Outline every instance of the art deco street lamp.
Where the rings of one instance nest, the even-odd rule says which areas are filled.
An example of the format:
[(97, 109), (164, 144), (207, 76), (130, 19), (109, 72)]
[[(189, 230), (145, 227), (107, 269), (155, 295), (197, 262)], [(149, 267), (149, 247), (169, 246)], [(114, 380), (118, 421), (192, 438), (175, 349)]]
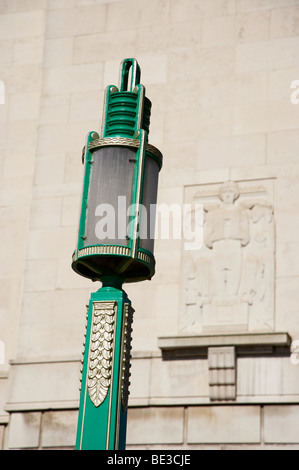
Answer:
[(162, 164), (162, 156), (159, 150), (148, 143), (151, 103), (145, 95), (145, 88), (140, 83), (140, 67), (135, 59), (126, 59), (121, 63), (119, 87), (109, 85), (106, 89), (101, 136), (96, 132), (89, 132), (83, 153), (84, 173), (83, 193), (77, 247), (73, 255), (72, 267), (78, 274), (102, 283), (102, 287), (91, 295), (88, 309), (77, 434), (76, 449), (113, 450), (125, 448), (130, 359), (131, 326), (134, 311), (126, 294), (122, 289), (123, 283), (151, 279), (155, 271), (155, 261), (153, 253), (155, 206), (157, 197), (158, 177)]

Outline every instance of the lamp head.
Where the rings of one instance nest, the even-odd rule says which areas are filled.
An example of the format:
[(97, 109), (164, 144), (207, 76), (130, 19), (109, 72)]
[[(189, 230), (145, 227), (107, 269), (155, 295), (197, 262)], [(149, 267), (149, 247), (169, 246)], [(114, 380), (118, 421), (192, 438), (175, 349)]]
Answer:
[(145, 95), (145, 88), (140, 83), (141, 71), (136, 59), (125, 59), (120, 65), (120, 80), (119, 87), (112, 85), (106, 87), (101, 135), (93, 131), (88, 134), (83, 154), (83, 160), (85, 167), (81, 209), (77, 247), (73, 255), (72, 268), (80, 275), (96, 280), (101, 280), (107, 276), (117, 276), (122, 278), (124, 282), (134, 282), (152, 278), (155, 272), (154, 245), (154, 224), (159, 172), (162, 166), (162, 155), (159, 150), (149, 144), (148, 139), (151, 109), (151, 103)]

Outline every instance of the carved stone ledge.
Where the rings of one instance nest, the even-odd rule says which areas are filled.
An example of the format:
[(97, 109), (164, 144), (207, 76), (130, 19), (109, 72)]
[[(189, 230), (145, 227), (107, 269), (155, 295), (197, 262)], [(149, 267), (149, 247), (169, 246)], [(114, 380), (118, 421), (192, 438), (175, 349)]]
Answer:
[(290, 355), (291, 336), (288, 333), (282, 332), (280, 333), (256, 333), (209, 335), (199, 335), (163, 337), (158, 338), (158, 346), (161, 350), (163, 359), (174, 359), (208, 358), (208, 347), (214, 347), (235, 346), (236, 356), (269, 355)]

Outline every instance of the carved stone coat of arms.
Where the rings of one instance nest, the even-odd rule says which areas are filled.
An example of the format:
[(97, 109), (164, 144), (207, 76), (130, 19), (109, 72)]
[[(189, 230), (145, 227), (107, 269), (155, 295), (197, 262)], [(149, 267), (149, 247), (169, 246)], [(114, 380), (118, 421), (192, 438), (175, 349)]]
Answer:
[(275, 233), (273, 199), (273, 181), (269, 179), (264, 181), (256, 181), (238, 182), (230, 181), (217, 185), (200, 185), (186, 188), (185, 199), (188, 203), (192, 202), (202, 204), (204, 215), (202, 244), (200, 250), (184, 251), (182, 277), (182, 312), (180, 320), (181, 332), (188, 331), (195, 333), (253, 332), (274, 331), (274, 283)]

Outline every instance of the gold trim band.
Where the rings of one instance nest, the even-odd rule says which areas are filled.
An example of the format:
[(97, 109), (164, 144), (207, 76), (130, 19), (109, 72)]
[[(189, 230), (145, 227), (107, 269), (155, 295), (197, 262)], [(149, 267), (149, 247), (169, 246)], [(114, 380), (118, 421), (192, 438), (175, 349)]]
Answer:
[[(119, 246), (102, 245), (100, 246), (92, 246), (80, 249), (76, 257), (76, 253), (74, 253), (73, 258), (74, 261), (82, 257), (90, 255), (117, 255), (130, 256), (131, 252), (130, 248)], [(153, 264), (153, 257), (146, 253), (138, 250), (137, 258), (149, 264)]]
[(143, 261), (153, 265), (153, 257), (152, 257), (146, 253), (139, 251), (138, 252), (138, 257), (137, 255), (138, 259), (139, 259)]
[(130, 248), (119, 246), (101, 245), (103, 246), (92, 246), (80, 249), (78, 252), (77, 259), (88, 255), (92, 255), (96, 254), (105, 255), (105, 254), (112, 255), (119, 255), (130, 256)]
[[(89, 146), (89, 150), (92, 151), (102, 147), (111, 146), (115, 145), (120, 146), (132, 147), (138, 149), (140, 141), (138, 139), (134, 139), (122, 137), (108, 137), (106, 138), (102, 138), (96, 139), (90, 142)], [(157, 157), (162, 162), (163, 157), (161, 152), (155, 147), (147, 142), (146, 147), (146, 151)]]

